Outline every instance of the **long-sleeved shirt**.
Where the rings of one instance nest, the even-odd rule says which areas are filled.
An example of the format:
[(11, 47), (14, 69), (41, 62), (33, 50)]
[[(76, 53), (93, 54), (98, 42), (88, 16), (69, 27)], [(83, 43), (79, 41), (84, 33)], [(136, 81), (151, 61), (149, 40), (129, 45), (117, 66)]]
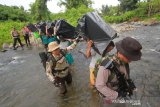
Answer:
[[(55, 67), (52, 61), (52, 60), (47, 61), (46, 64), (46, 75), (47, 75), (49, 80), (52, 81), (54, 81), (54, 77), (52, 73), (53, 68), (54, 69), (57, 70), (61, 70), (67, 68), (65, 67), (69, 67), (69, 65), (66, 60), (64, 56), (61, 54), (59, 55), (61, 56), (57, 56), (53, 55), (53, 56), (57, 62), (56, 61), (56, 65)], [(61, 72), (58, 72), (54, 75), (60, 77), (61, 78), (65, 77), (68, 73), (68, 69), (65, 70)], [(75, 41), (74, 43), (67, 47), (66, 50), (67, 51), (69, 51), (75, 48), (77, 43)]]
[[(104, 66), (100, 66), (99, 69), (96, 80), (96, 84), (95, 85), (98, 91), (104, 95), (106, 100), (112, 100), (117, 99), (118, 95), (118, 92), (114, 91), (119, 87), (115, 85), (114, 86), (113, 88), (113, 84), (119, 83), (118, 82), (116, 75), (114, 77), (111, 81), (112, 82), (108, 82), (108, 79), (111, 74), (111, 71), (110, 70), (105, 68)], [(121, 65), (119, 68), (119, 71), (122, 73), (124, 73), (126, 78), (128, 78), (128, 76), (125, 66)]]

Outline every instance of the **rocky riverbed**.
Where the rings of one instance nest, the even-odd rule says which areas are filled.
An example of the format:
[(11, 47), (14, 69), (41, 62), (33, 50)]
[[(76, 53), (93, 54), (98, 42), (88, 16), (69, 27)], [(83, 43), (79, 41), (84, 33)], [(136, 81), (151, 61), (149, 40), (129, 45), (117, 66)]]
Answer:
[[(49, 80), (48, 80), (46, 76), (38, 55), (39, 52), (43, 51), (43, 49), (34, 47), (30, 48), (26, 48), (23, 50), (19, 49), (15, 51), (11, 50), (6, 51), (0, 53), (0, 107), (60, 107), (99, 107), (99, 99), (98, 95), (94, 91), (90, 89), (89, 84), (89, 71), (88, 67), (90, 59), (86, 60), (85, 56), (78, 51), (86, 46), (86, 43), (80, 43), (76, 49), (72, 51), (75, 62), (72, 66), (73, 83), (72, 86), (68, 87), (68, 92), (66, 96), (62, 97), (58, 96), (57, 90)], [(139, 100), (141, 104), (137, 107), (160, 107), (160, 65), (159, 67), (160, 59), (160, 25), (152, 26), (148, 26), (138, 25), (138, 27), (133, 27), (135, 28), (130, 30), (124, 31), (118, 31), (119, 38), (118, 38), (113, 41), (117, 41), (127, 36), (135, 37), (141, 43), (143, 47), (142, 51), (143, 55), (141, 60), (136, 62), (132, 62), (130, 65), (131, 71), (131, 78), (134, 80), (138, 90), (134, 93), (133, 100)], [(136, 107), (138, 106), (128, 105), (128, 107)], [(119, 29), (120, 25), (116, 25), (118, 27)]]

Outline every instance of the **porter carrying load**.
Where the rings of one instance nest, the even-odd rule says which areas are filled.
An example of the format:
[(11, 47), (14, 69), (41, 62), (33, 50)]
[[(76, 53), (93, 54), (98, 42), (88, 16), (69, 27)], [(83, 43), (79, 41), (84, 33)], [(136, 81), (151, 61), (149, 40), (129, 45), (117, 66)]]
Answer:
[[(99, 51), (99, 48), (102, 48), (102, 45), (99, 43), (102, 43), (105, 48), (110, 42), (111, 41), (116, 37), (117, 37), (117, 35), (116, 31), (107, 24), (98, 14), (99, 13), (94, 12), (90, 12), (86, 14), (83, 17), (78, 20), (78, 24), (77, 28), (78, 32), (82, 35), (84, 39), (89, 40), (91, 40), (95, 43), (92, 46), (95, 51), (99, 54), (101, 55), (103, 52), (103, 50), (101, 50), (102, 52)], [(104, 44), (105, 43), (107, 44)]]
[(36, 25), (30, 24), (26, 26), (28, 27), (27, 28), (32, 32), (35, 32), (39, 30), (34, 26)]
[(60, 36), (59, 35), (63, 37), (65, 39), (75, 39), (76, 38), (75, 27), (74, 27), (68, 23), (64, 20), (59, 20), (57, 21), (55, 26), (57, 31), (56, 34), (56, 35)]
[(106, 41), (110, 40), (117, 36), (117, 34), (114, 29), (109, 26), (98, 14), (99, 13), (94, 12), (90, 12), (86, 14), (83, 17), (78, 20), (78, 24), (77, 28), (79, 31), (79, 32), (83, 33), (84, 38), (90, 39), (91, 40), (95, 42)]

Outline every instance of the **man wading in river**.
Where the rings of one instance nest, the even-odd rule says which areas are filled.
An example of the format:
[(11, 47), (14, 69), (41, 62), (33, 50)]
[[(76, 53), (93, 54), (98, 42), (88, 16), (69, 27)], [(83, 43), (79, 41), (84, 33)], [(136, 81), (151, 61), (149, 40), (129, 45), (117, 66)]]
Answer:
[(103, 106), (101, 107), (123, 107), (126, 105), (122, 104), (109, 104), (107, 103), (112, 103), (113, 100), (124, 98), (128, 96), (131, 97), (133, 94), (133, 92), (136, 88), (134, 84), (130, 78), (129, 73), (129, 63), (132, 61), (137, 61), (141, 59), (141, 51), (142, 47), (140, 43), (136, 40), (130, 37), (127, 37), (122, 40), (116, 43), (117, 53), (113, 56), (104, 58), (99, 67), (95, 85), (100, 94), (102, 99), (103, 99)]
[(22, 48), (23, 50), (23, 46), (21, 42), (19, 33), (18, 32), (14, 27), (12, 31), (11, 30), (11, 34), (12, 36), (14, 41), (13, 45), (13, 49), (16, 50), (16, 46), (15, 48), (17, 41), (18, 41)]
[(49, 57), (47, 62), (46, 63), (46, 73), (50, 81), (52, 81), (56, 87), (58, 87), (60, 91), (60, 95), (62, 95), (66, 94), (67, 91), (65, 83), (66, 81), (68, 85), (70, 85), (72, 81), (72, 76), (69, 70), (69, 65), (68, 61), (71, 59), (67, 59), (66, 56), (67, 52), (71, 50), (76, 47), (77, 42), (75, 40), (75, 42), (66, 48), (67, 49), (62, 50), (57, 42), (51, 42), (48, 46), (48, 50), (49, 54), (48, 57)]

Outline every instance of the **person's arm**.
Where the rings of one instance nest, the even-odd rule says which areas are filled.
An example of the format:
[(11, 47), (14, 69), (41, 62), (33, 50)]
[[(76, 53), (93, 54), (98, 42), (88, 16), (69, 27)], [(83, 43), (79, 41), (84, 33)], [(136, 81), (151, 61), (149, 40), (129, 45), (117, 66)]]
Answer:
[(47, 61), (46, 64), (46, 74), (49, 80), (52, 82), (54, 81), (54, 77), (52, 73), (53, 62), (50, 60), (51, 61)]
[(77, 42), (75, 40), (71, 45), (66, 48), (66, 51), (69, 51), (75, 48), (77, 44)]
[(46, 35), (49, 36), (48, 30), (48, 26), (46, 25), (45, 29), (46, 27)]
[(87, 48), (86, 52), (86, 56), (88, 59), (91, 55), (91, 49), (93, 42), (94, 41), (90, 40), (89, 39)]
[(117, 98), (118, 96), (118, 92), (117, 92), (113, 90), (108, 87), (107, 87), (106, 83), (108, 82), (109, 72), (109, 70), (107, 69), (104, 68), (106, 67), (100, 66), (99, 69), (96, 80), (96, 84), (95, 85), (97, 89), (100, 93), (104, 95), (106, 100), (113, 100)]

